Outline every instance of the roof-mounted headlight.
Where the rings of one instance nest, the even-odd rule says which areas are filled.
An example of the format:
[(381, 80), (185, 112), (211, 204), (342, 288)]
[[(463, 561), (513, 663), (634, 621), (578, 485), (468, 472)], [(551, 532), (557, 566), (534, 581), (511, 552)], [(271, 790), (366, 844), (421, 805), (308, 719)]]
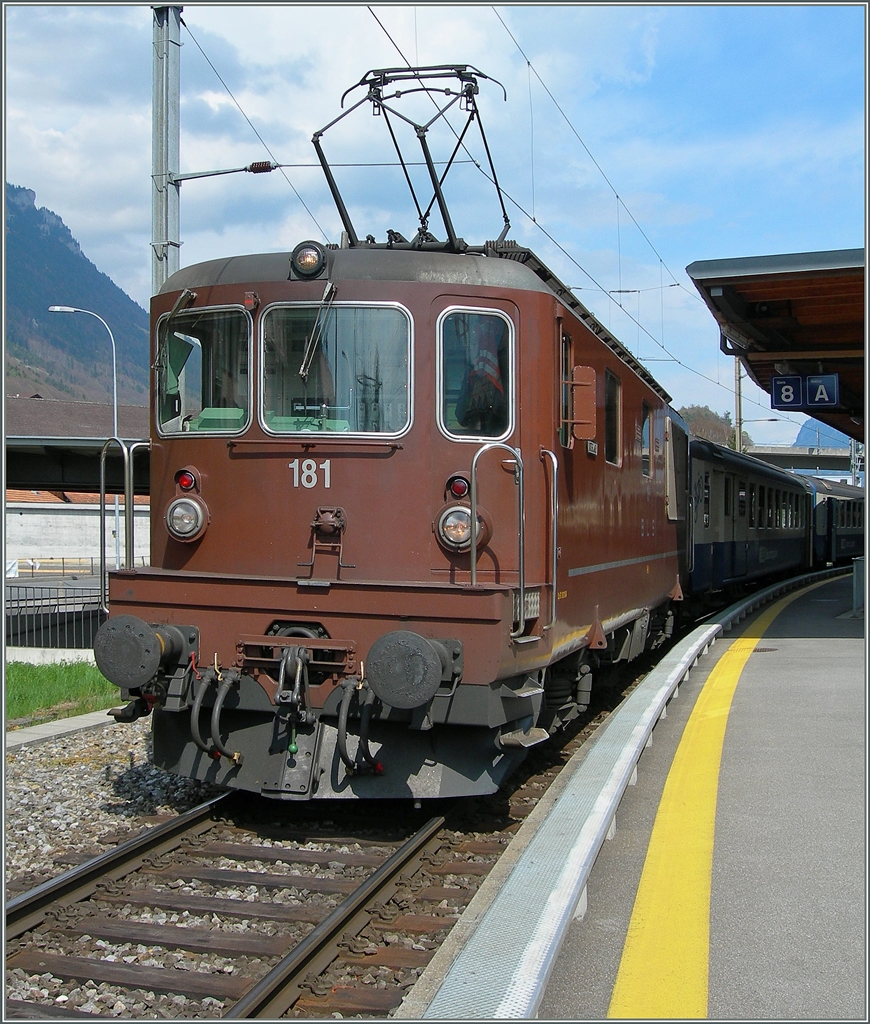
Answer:
[(293, 273), (302, 278), (309, 279), (316, 277), (325, 268), (326, 258), (325, 250), (318, 242), (306, 241), (296, 246), (290, 258), (290, 262)]

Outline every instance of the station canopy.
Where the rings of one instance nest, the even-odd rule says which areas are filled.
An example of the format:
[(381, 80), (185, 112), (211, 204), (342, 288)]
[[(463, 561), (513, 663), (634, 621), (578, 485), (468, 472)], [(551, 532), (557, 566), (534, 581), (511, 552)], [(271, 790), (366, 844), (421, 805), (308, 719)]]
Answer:
[(803, 412), (863, 443), (865, 434), (865, 249), (843, 250), (699, 261), (685, 268), (719, 325), (723, 353), (740, 359), (750, 379), (771, 395), (773, 377), (809, 377), (837, 375), (839, 402), (837, 408), (799, 408)]

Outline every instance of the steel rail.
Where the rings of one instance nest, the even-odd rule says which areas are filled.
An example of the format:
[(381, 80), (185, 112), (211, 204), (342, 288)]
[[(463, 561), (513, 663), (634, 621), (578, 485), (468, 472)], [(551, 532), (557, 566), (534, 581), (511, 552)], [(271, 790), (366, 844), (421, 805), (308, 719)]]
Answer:
[(124, 842), (109, 850), (10, 900), (6, 908), (6, 939), (15, 938), (36, 926), (44, 917), (47, 908), (57, 902), (69, 904), (77, 902), (92, 894), (100, 883), (108, 879), (117, 880), (138, 869), (143, 855), (167, 852), (176, 847), (185, 834), (209, 822), (220, 805), (236, 794), (228, 792), (213, 798), (170, 821), (149, 828), (142, 834)]
[(279, 1019), (289, 1008), (297, 996), (290, 991), (297, 979), (321, 950), (344, 932), (352, 918), (406, 866), (409, 860), (433, 838), (446, 822), (442, 815), (431, 819), (345, 900), (300, 943), (293, 948), (268, 974), (258, 982), (224, 1014), (222, 1019)]

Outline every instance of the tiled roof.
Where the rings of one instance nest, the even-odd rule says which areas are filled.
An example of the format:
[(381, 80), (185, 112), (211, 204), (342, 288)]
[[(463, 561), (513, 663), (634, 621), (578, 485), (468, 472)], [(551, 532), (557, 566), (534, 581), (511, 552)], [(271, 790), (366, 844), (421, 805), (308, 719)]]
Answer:
[[(25, 490), (6, 488), (6, 505), (13, 503), (20, 504), (56, 504), (60, 503), (76, 505), (99, 505), (99, 494), (40, 490)], [(134, 495), (134, 506), (148, 506), (150, 497), (144, 495)], [(113, 495), (107, 495), (107, 504), (113, 504)], [(124, 507), (124, 498), (120, 495), (119, 500), (120, 507)]]
[[(112, 435), (113, 417), (113, 405), (84, 402), (71, 402), (31, 397), (13, 397), (7, 396), (5, 400), (5, 436), (84, 438), (106, 438)], [(147, 407), (118, 405), (118, 422), (120, 436), (125, 439), (146, 438), (149, 432), (149, 411)]]

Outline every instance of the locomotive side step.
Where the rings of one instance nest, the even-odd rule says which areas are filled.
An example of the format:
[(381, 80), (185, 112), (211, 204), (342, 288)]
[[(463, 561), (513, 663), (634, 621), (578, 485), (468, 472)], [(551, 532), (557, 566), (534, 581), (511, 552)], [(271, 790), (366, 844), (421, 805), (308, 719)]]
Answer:
[(516, 730), (502, 734), (499, 738), (499, 744), (503, 747), (517, 747), (528, 748), (545, 741), (550, 738), (547, 730), (539, 727), (534, 727), (525, 732), (522, 730)]
[(514, 689), (506, 685), (502, 685), (500, 692), (501, 697), (525, 698), (529, 698), (545, 692), (544, 687), (536, 683), (526, 681), (520, 688)]

